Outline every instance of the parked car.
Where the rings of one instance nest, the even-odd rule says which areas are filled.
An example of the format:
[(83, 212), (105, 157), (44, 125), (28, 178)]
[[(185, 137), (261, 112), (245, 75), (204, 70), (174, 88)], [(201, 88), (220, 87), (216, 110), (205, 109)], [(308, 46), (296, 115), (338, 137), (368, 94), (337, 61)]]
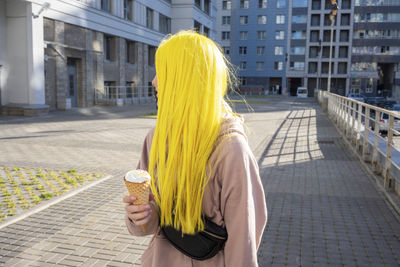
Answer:
[(384, 101), (385, 99), (382, 97), (366, 97), (365, 99), (365, 103), (368, 104), (377, 106), (378, 104), (379, 103)]
[(392, 110), (398, 112), (400, 112), (400, 104), (394, 104), (391, 109)]
[[(378, 129), (380, 133), (387, 133), (389, 128), (389, 115), (386, 113), (381, 113), (381, 117), (379, 122), (378, 125)], [(394, 121), (393, 129), (399, 132), (400, 132), (400, 118), (396, 118), (395, 116)], [(399, 114), (400, 116), (400, 113)]]
[(307, 98), (308, 96), (308, 89), (305, 87), (298, 87), (297, 90), (297, 97), (302, 98)]
[(347, 97), (361, 102), (365, 102), (365, 96), (361, 95), (363, 94), (350, 93)]

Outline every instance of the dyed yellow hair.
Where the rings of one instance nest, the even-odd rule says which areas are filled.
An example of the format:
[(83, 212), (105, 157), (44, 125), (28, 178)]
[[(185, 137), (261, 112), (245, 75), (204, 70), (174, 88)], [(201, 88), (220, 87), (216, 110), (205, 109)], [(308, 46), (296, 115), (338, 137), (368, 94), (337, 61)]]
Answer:
[[(149, 165), (149, 172), (153, 178), (151, 188), (161, 212), (160, 225), (172, 225), (185, 233), (192, 234), (204, 229), (202, 218), (202, 201), (205, 187), (210, 177), (211, 167), (208, 161), (219, 133), (223, 115), (230, 110), (224, 99), (229, 81), (229, 70), (225, 59), (219, 47), (210, 39), (192, 31), (182, 31), (162, 41), (156, 53), (156, 70), (158, 82), (158, 108), (157, 121), (150, 154)], [(175, 220), (171, 219), (173, 209), (175, 213)]]

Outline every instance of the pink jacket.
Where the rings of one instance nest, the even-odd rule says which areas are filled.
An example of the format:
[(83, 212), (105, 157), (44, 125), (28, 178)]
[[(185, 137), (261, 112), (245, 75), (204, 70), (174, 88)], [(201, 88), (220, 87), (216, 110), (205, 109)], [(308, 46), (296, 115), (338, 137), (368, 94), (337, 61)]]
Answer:
[[(149, 267), (173, 266), (182, 267), (224, 267), (232, 267), (236, 266), (245, 267), (258, 266), (257, 259), (257, 252), (267, 220), (267, 211), (264, 192), (260, 178), (258, 165), (248, 145), (247, 139), (244, 133), (241, 121), (237, 119), (228, 119), (222, 124), (221, 136), (227, 137), (220, 141), (210, 158), (213, 172), (205, 190), (203, 201), (203, 211), (206, 216), (219, 225), (226, 227), (228, 236), (224, 249), (212, 258), (204, 261), (199, 261), (189, 258), (173, 247), (160, 231), (158, 213), (158, 208), (153, 200), (151, 203), (153, 211), (151, 220), (146, 226), (145, 233), (140, 226), (135, 226), (126, 216), (126, 223), (128, 230), (132, 235), (139, 236), (154, 234), (147, 249), (142, 256), (142, 266)], [(147, 170), (154, 129), (148, 133), (144, 143), (142, 153), (138, 168)]]

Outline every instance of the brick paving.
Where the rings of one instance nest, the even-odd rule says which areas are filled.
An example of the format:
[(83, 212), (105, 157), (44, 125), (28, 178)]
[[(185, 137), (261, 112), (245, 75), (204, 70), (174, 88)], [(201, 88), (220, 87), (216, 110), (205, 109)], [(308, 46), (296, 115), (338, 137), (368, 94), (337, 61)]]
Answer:
[[(253, 104), (254, 112), (246, 114), (249, 142), (259, 162), (262, 179), (266, 194), (269, 217), (268, 223), (259, 252), (259, 266), (389, 266), (400, 266), (400, 225), (399, 218), (386, 203), (361, 165), (342, 144), (336, 130), (314, 102), (290, 98), (285, 99), (266, 99), (266, 104)], [(0, 117), (0, 165), (65, 169), (99, 172), (113, 176), (107, 180), (51, 207), (0, 230), (0, 266), (140, 266), (140, 257), (151, 237), (138, 238), (127, 234), (124, 223), (124, 206), (120, 199), (126, 194), (121, 178), (126, 171), (136, 166), (144, 136), (155, 123), (154, 119), (137, 117), (154, 111), (154, 104), (119, 108), (93, 108), (51, 113), (43, 117), (16, 119)], [(238, 110), (245, 110), (243, 105), (236, 104)]]

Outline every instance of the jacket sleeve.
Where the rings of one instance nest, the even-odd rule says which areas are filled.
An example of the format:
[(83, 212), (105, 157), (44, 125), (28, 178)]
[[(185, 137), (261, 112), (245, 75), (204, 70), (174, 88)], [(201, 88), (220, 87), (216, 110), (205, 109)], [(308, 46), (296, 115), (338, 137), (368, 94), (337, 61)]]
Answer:
[[(129, 219), (127, 215), (125, 216), (125, 220), (128, 231), (133, 235), (138, 236), (143, 236), (156, 233), (158, 228), (159, 216), (159, 210), (157, 205), (154, 200), (149, 203), (152, 209), (152, 213), (150, 221), (146, 224), (145, 231), (141, 226), (137, 226)], [(151, 145), (154, 129), (147, 134), (144, 142), (140, 159), (136, 169), (140, 169), (148, 171), (149, 161), (149, 157), (150, 153)]]
[(267, 210), (264, 192), (259, 174), (259, 168), (253, 154), (250, 149), (244, 136), (237, 135), (227, 142), (218, 171), (221, 181), (221, 211), (223, 215), (228, 234), (228, 239), (224, 247), (225, 266), (258, 266), (257, 259), (257, 252), (267, 220)]

